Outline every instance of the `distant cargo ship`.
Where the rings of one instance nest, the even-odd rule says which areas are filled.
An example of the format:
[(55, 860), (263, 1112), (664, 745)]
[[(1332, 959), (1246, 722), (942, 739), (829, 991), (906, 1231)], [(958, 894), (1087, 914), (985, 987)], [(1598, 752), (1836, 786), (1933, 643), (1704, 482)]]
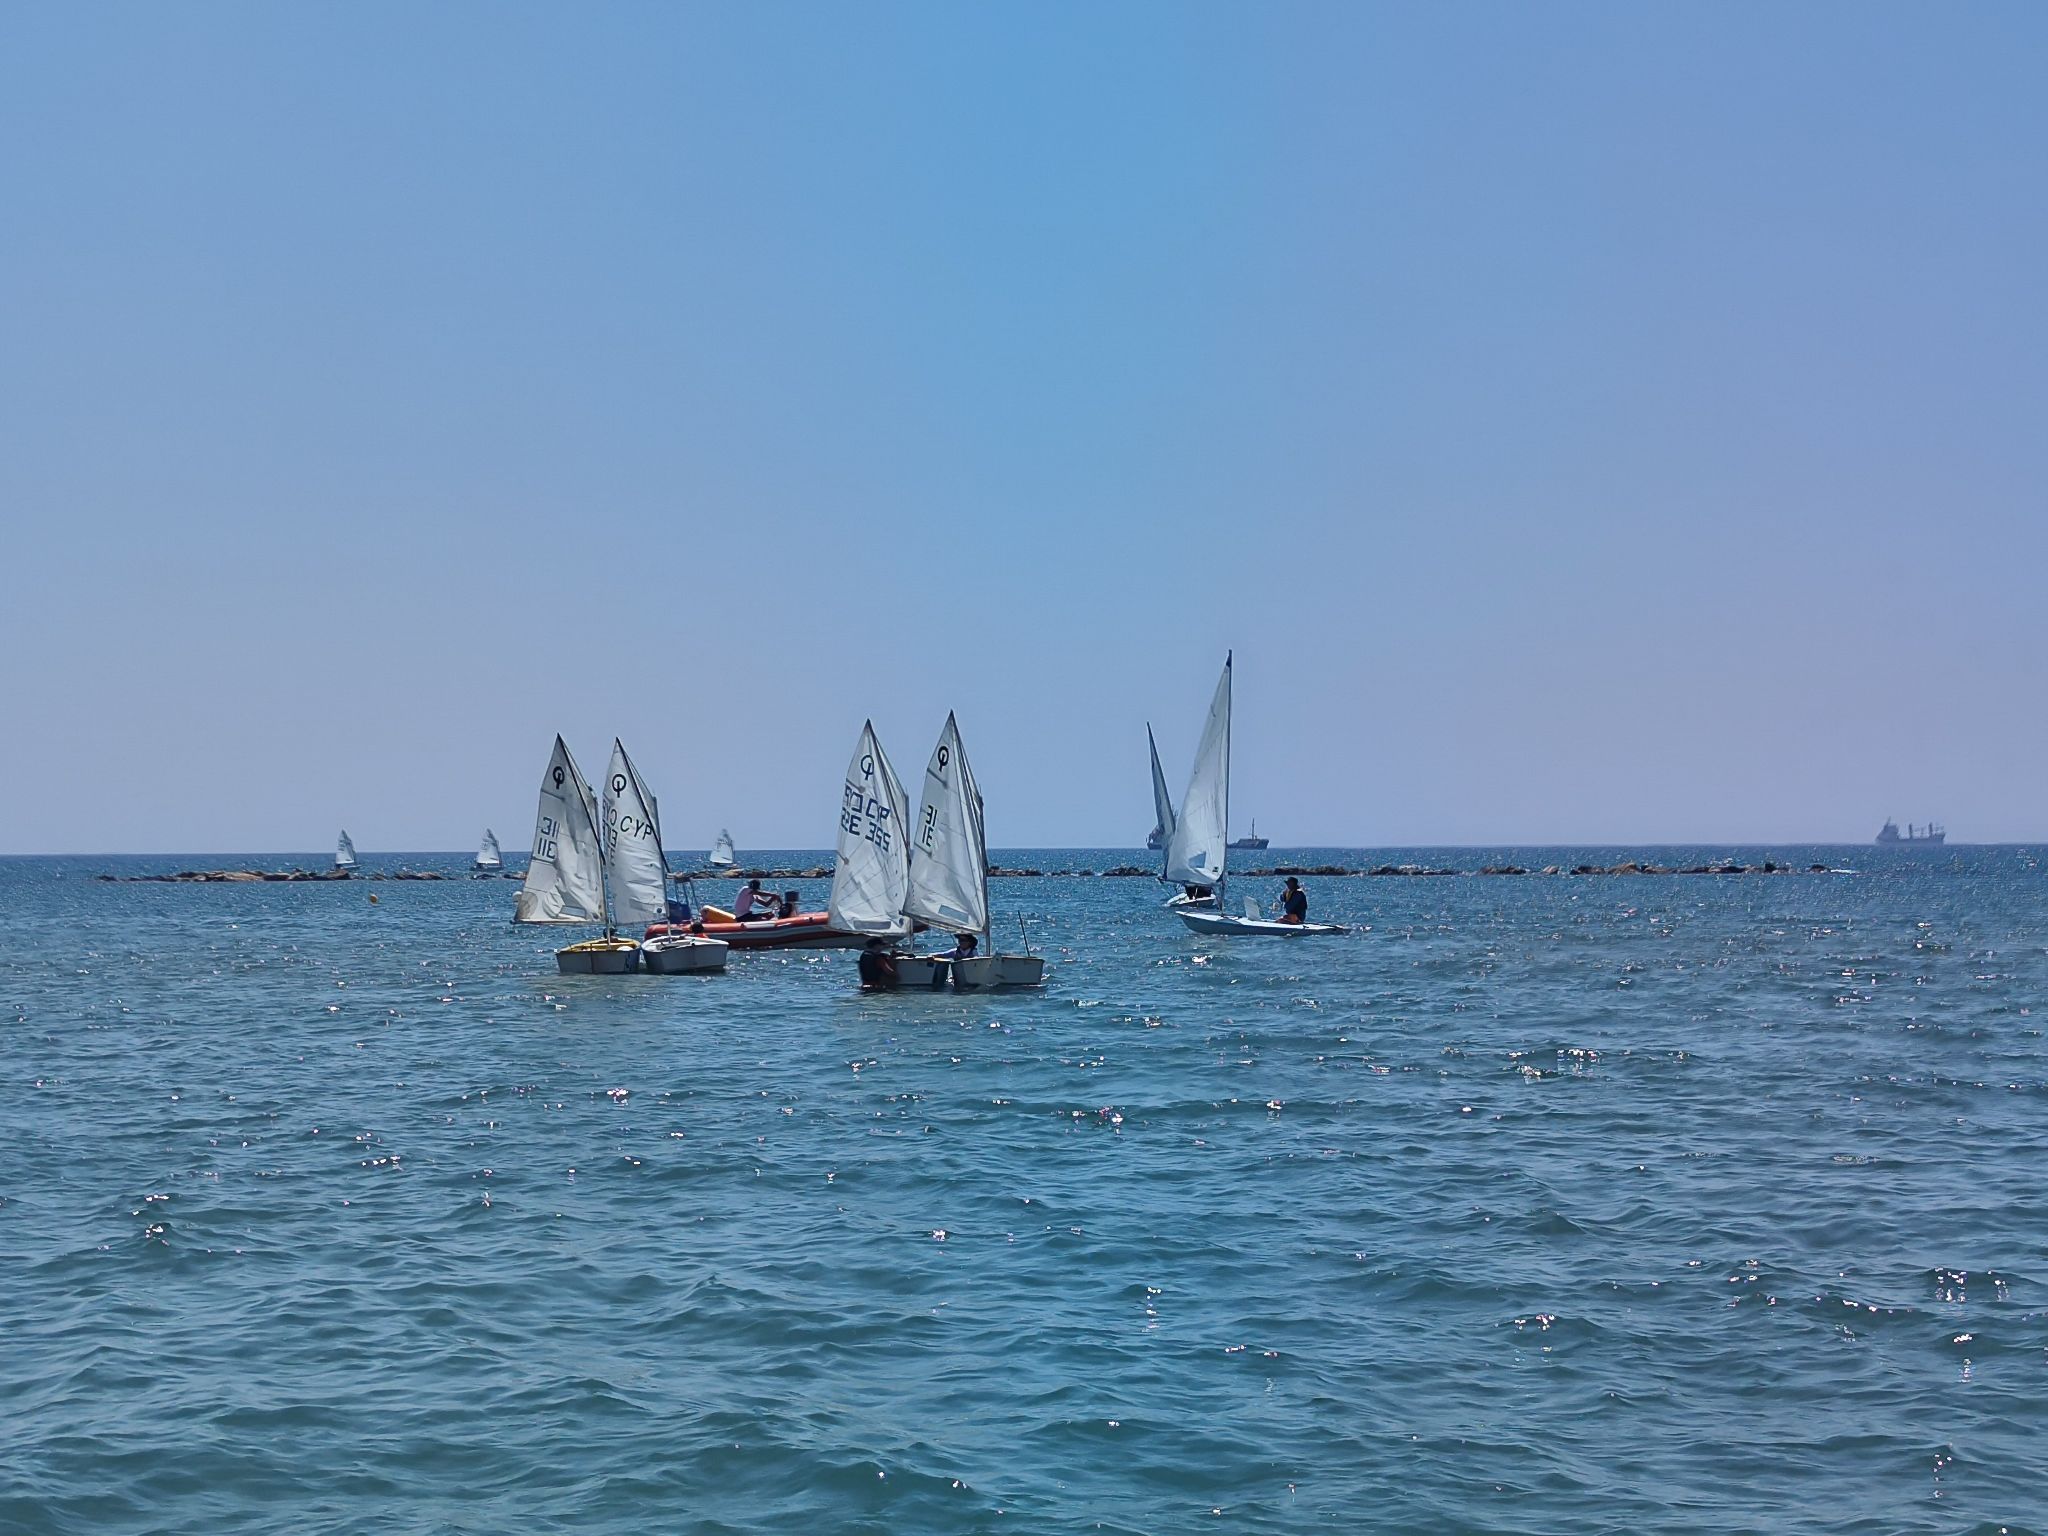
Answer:
[(1256, 823), (1254, 819), (1249, 834), (1229, 843), (1228, 848), (1235, 850), (1263, 850), (1269, 848), (1269, 839), (1256, 835)]
[(1887, 819), (1875, 840), (1876, 844), (1883, 846), (1926, 845), (1939, 846), (1945, 844), (1945, 828), (1931, 823), (1918, 828), (1909, 823), (1903, 835), (1895, 821)]

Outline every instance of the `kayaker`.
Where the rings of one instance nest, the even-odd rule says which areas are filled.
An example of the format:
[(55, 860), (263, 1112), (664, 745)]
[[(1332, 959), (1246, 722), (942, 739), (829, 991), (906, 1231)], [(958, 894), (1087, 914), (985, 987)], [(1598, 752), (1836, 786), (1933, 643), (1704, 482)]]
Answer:
[(888, 990), (898, 986), (898, 972), (894, 957), (889, 951), (887, 939), (874, 937), (868, 940), (859, 958), (858, 967), (861, 985), (864, 990)]
[(1308, 902), (1306, 893), (1295, 876), (1287, 876), (1285, 882), (1285, 888), (1281, 897), (1282, 914), (1281, 921), (1288, 924), (1304, 924), (1307, 918)]

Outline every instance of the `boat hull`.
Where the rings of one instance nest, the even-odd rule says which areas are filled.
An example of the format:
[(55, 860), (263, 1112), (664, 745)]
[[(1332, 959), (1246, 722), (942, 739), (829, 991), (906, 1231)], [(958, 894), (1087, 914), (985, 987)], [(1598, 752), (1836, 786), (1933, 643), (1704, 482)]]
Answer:
[(559, 973), (565, 975), (623, 975), (637, 971), (640, 964), (640, 947), (638, 942), (625, 938), (593, 939), (556, 951)]
[(744, 950), (783, 948), (860, 948), (866, 941), (864, 936), (831, 928), (826, 913), (806, 913), (795, 917), (744, 923), (709, 920), (699, 925), (654, 924), (645, 929), (645, 938), (655, 938), (672, 933), (695, 934), (724, 941), (733, 949)]
[(1184, 924), (1196, 933), (1214, 936), (1267, 936), (1295, 938), (1299, 937), (1344, 934), (1351, 931), (1343, 925), (1312, 923), (1291, 924), (1269, 919), (1257, 919), (1214, 912), (1203, 912), (1183, 908), (1177, 914)]
[(954, 984), (959, 990), (997, 990), (1040, 986), (1044, 982), (1045, 960), (1037, 955), (988, 955), (970, 957), (953, 962)]
[(935, 990), (943, 987), (948, 980), (952, 962), (941, 958), (897, 954), (895, 958), (898, 979), (897, 990)]
[(684, 934), (661, 936), (643, 941), (640, 947), (642, 966), (651, 974), (669, 975), (723, 971), (730, 947), (725, 941)]
[(1164, 904), (1166, 908), (1172, 910), (1195, 909), (1213, 909), (1217, 907), (1217, 899), (1213, 894), (1206, 896), (1191, 896), (1183, 891), (1169, 898)]

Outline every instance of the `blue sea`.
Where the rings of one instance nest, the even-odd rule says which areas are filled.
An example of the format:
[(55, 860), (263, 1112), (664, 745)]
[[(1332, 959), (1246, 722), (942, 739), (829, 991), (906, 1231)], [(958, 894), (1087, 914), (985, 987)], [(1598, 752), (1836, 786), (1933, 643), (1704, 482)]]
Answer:
[[(1079, 877), (996, 881), (999, 936), (1025, 931), (1054, 967), (1042, 994), (860, 996), (849, 952), (735, 955), (723, 977), (560, 978), (551, 960), (563, 931), (510, 927), (514, 881), (467, 879), (468, 855), (364, 856), (364, 868), (442, 868), (447, 882), (188, 886), (100, 883), (98, 873), (325, 863), (325, 857), (0, 860), (0, 1532), (151, 1533), (1388, 1532), (2040, 1532), (2048, 1528), (2048, 908), (2041, 849), (1732, 850), (1852, 874), (1310, 879), (1313, 915), (1357, 925), (1340, 939), (1199, 940), (1146, 881)], [(1730, 849), (1272, 849), (1256, 862), (1687, 863)], [(1148, 861), (1125, 849), (997, 853), (1045, 869)]]

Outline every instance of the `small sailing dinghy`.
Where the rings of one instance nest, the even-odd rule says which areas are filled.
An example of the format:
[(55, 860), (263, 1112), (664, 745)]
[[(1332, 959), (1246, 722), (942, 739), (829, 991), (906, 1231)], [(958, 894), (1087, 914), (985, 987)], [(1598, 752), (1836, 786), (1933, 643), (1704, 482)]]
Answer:
[(358, 867), (356, 851), (350, 835), (343, 829), (339, 834), (333, 867), (338, 871), (353, 871)]
[(493, 831), (487, 828), (474, 861), (473, 869), (480, 872), (494, 872), (502, 869), (502, 858), (500, 846)]
[(1207, 886), (1217, 894), (1215, 911), (1179, 906), (1175, 913), (1190, 930), (1207, 935), (1270, 936), (1294, 937), (1348, 932), (1343, 926), (1328, 924), (1290, 924), (1265, 918), (1254, 899), (1246, 897), (1244, 916), (1231, 916), (1225, 908), (1232, 688), (1232, 657), (1227, 655), (1198, 747), (1188, 786), (1166, 851), (1164, 878), (1177, 884)]
[(1343, 925), (1318, 923), (1289, 923), (1266, 917), (1255, 898), (1246, 896), (1243, 916), (1232, 916), (1218, 912), (1181, 912), (1183, 922), (1195, 932), (1216, 935), (1297, 937), (1349, 933), (1349, 928)]
[(542, 780), (528, 871), (516, 902), (515, 923), (601, 923), (604, 915), (603, 852), (595, 803), (564, 740), (558, 734)]
[(722, 828), (708, 855), (707, 863), (712, 867), (722, 869), (734, 867), (737, 863), (734, 844), (729, 831)]
[(907, 937), (911, 927), (903, 912), (910, 872), (907, 799), (869, 721), (865, 723), (844, 778), (834, 874), (827, 910), (827, 928), (845, 934), (896, 939)]
[[(645, 928), (667, 919), (667, 863), (661, 840), (657, 802), (641, 780), (621, 742), (615, 740), (602, 806), (609, 911), (607, 938), (617, 929)], [(724, 970), (729, 948), (723, 941), (684, 930), (644, 937), (636, 946), (631, 938), (620, 937), (615, 942), (636, 947), (638, 960), (650, 973), (670, 975)]]
[[(1165, 850), (1177, 821), (1159, 758), (1151, 727), (1147, 726), (1156, 817), (1155, 829), (1147, 844), (1148, 848)], [(1186, 907), (1213, 907), (1217, 903), (1214, 893), (1184, 889), (1169, 897), (1164, 905), (1171, 910)], [(1165, 879), (1163, 862), (1161, 880)]]
[(913, 845), (914, 852), (903, 910), (906, 917), (957, 936), (975, 935), (979, 953), (950, 960), (934, 957), (897, 957), (901, 986), (938, 985), (948, 968), (956, 989), (984, 990), (1042, 985), (1045, 960), (1037, 955), (1002, 955), (994, 952), (991, 929), (984, 805), (953, 716), (950, 711), (928, 765)]
[(605, 935), (557, 950), (558, 970), (563, 974), (621, 974), (638, 968), (638, 941), (620, 939), (613, 930), (605, 868), (605, 846), (596, 804), (563, 740), (558, 737), (542, 786), (532, 859), (514, 920), (542, 922), (603, 922)]

